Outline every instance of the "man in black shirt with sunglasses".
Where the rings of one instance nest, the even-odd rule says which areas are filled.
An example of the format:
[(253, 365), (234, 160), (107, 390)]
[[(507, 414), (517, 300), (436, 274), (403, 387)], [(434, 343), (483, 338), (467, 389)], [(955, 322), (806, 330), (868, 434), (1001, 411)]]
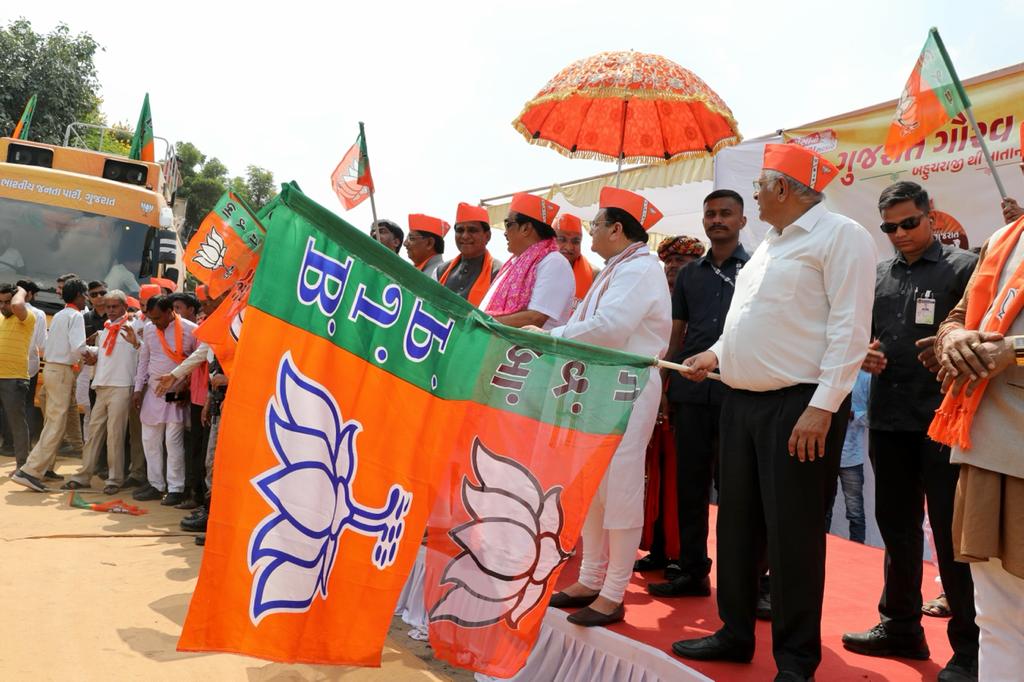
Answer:
[(894, 257), (878, 264), (872, 325), (872, 343), (863, 368), (873, 374), (869, 404), (870, 456), (875, 476), (875, 516), (885, 544), (884, 585), (879, 604), (881, 622), (869, 631), (843, 635), (843, 644), (848, 650), (867, 655), (928, 659), (929, 651), (921, 625), (923, 521), (926, 500), (941, 579), (953, 615), (947, 630), (954, 655), (938, 680), (977, 680), (978, 629), (974, 621), (973, 585), (969, 565), (954, 562), (952, 542), (953, 501), (960, 467), (950, 464), (950, 448), (930, 440), (926, 432), (943, 395), (933, 373), (939, 368), (932, 348), (938, 326), (962, 297), (979, 258), (975, 254), (937, 241), (933, 236), (930, 200), (925, 190), (914, 182), (897, 182), (884, 190), (879, 199), (882, 227), (897, 251)]

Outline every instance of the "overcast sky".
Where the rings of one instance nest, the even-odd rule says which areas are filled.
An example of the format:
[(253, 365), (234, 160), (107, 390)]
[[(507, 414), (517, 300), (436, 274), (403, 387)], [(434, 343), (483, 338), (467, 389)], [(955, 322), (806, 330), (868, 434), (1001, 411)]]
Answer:
[(897, 97), (932, 25), (938, 26), (962, 79), (1024, 60), (1024, 1), (922, 2), (739, 2), (720, 0), (711, 3), (578, 1), (356, 2), (221, 3), (59, 2), (17, 3), (17, 11), (44, 32), (63, 20), (74, 32), (89, 31), (105, 49), (96, 57), (107, 119), (135, 123), (144, 93), (149, 91), (156, 134), (174, 140), (188, 140), (241, 175), (248, 163), (272, 169), (277, 181), (296, 180), (307, 194), (363, 229), (370, 223), (369, 201), (345, 214), (330, 189), (329, 175), (357, 134), (357, 121), (365, 120), (379, 213), (404, 225), (408, 212), (428, 213), (453, 221), (455, 204), (612, 170), (606, 163), (567, 159), (549, 149), (528, 145), (509, 123), (548, 79), (572, 61), (605, 50), (634, 50), (661, 54), (701, 76), (730, 106), (745, 137), (754, 137)]

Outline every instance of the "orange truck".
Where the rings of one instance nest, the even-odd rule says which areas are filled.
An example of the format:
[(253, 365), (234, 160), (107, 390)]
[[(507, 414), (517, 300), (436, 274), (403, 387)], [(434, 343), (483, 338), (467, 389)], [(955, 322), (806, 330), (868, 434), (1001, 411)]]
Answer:
[(121, 289), (133, 297), (150, 277), (171, 275), (177, 283), (181, 277), (181, 247), (173, 228), (173, 213), (168, 203), (173, 192), (162, 164), (132, 160), (118, 155), (65, 146), (51, 145), (6, 137), (0, 139), (0, 282), (13, 282), (27, 277), (41, 288), (34, 305), (51, 314), (63, 306), (55, 292), (56, 277), (73, 271), (86, 281), (103, 280), (109, 289)]

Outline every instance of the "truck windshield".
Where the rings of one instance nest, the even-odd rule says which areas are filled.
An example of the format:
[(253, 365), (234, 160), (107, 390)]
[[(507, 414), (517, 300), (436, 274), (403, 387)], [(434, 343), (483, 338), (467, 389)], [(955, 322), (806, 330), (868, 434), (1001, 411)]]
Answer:
[(140, 279), (151, 275), (153, 246), (158, 231), (144, 224), (78, 210), (8, 199), (0, 197), (0, 282), (14, 283), (18, 279), (31, 279), (43, 290), (36, 298), (42, 306), (62, 305), (55, 295), (56, 278), (63, 274), (74, 273), (87, 282), (91, 280), (103, 280), (109, 289), (119, 289), (130, 295), (138, 295)]

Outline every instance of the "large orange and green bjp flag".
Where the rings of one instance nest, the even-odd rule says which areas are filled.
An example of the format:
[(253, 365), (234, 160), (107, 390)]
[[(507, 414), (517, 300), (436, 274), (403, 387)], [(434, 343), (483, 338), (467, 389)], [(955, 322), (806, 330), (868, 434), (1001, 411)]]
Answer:
[(576, 544), (587, 508), (630, 417), (634, 400), (646, 383), (651, 360), (504, 327), (409, 265), (389, 250), (289, 186), (261, 213), (267, 233), (249, 296), (218, 439), (212, 505), (203, 564), (179, 644), (180, 650), (237, 652), (287, 662), (377, 665), (398, 597), (415, 560), (428, 522), (433, 585), (427, 584), (432, 643), (439, 655), (464, 667), (498, 673), (513, 672), (525, 663), (559, 572)]
[(956, 74), (955, 70), (936, 28), (931, 28), (926, 43), (902, 92), (885, 143), (885, 153), (894, 160), (906, 150), (918, 144), (970, 106), (970, 101)]

